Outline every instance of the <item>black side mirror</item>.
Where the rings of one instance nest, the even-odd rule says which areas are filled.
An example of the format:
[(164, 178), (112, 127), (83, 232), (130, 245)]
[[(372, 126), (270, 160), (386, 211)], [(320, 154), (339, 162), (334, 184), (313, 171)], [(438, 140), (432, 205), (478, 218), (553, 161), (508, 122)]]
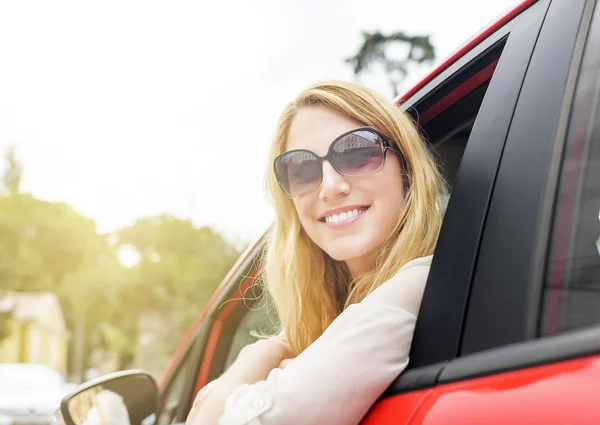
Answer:
[(154, 425), (156, 418), (158, 398), (159, 392), (155, 381), (149, 373), (137, 370), (131, 370), (106, 375), (80, 385), (63, 399), (58, 413), (65, 425)]

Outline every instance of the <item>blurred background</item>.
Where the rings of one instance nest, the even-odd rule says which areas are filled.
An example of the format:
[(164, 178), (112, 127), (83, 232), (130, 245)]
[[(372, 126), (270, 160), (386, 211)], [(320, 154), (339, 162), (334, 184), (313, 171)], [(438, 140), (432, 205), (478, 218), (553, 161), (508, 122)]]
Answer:
[(44, 377), (49, 386), (80, 382), (105, 373), (126, 368), (143, 368), (159, 376), (189, 326), (241, 252), (264, 232), (274, 215), (262, 188), (267, 152), (280, 111), (303, 87), (323, 79), (360, 80), (393, 100), (480, 29), (513, 4), (514, 0), (361, 0), (223, 0), (219, 2), (107, 0), (101, 2), (20, 0), (0, 2), (0, 392), (5, 382), (20, 380), (24, 389)]

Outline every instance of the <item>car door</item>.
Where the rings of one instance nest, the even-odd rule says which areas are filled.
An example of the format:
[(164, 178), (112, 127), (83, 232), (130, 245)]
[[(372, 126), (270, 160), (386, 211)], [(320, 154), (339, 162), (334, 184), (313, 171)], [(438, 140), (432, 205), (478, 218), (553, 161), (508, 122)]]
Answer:
[(600, 392), (600, 242), (600, 112), (600, 9), (593, 0), (553, 0), (548, 9), (513, 116), (490, 203), (466, 309), (465, 323), (460, 346), (460, 357), (443, 366), (433, 389), (423, 401), (410, 424), (456, 424), (595, 424), (600, 422), (600, 409), (595, 398)]

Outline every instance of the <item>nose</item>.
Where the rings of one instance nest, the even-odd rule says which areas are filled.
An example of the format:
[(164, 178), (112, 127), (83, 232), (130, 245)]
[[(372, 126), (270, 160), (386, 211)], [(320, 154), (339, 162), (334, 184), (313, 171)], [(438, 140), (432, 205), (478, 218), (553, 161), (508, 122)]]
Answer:
[(344, 196), (348, 194), (350, 190), (350, 185), (344, 176), (336, 171), (328, 161), (323, 161), (322, 168), (323, 176), (319, 195), (322, 200), (334, 199), (340, 196)]

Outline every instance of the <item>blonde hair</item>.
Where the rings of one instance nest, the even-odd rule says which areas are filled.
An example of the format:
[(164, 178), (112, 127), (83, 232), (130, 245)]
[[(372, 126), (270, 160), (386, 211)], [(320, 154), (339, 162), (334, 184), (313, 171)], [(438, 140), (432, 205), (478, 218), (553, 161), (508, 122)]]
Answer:
[[(337, 316), (349, 305), (360, 301), (376, 288), (389, 279), (405, 264), (412, 259), (433, 254), (443, 216), (439, 203), (445, 192), (445, 183), (430, 152), (409, 115), (376, 93), (357, 83), (333, 81), (316, 84), (306, 89), (285, 108), (279, 120), (270, 151), (266, 180), (267, 190), (276, 209), (276, 219), (268, 234), (267, 247), (263, 258), (262, 279), (274, 301), (283, 331), (294, 352), (299, 354), (318, 338)], [(347, 116), (365, 125), (376, 128), (394, 141), (405, 159), (405, 208), (398, 221), (394, 231), (380, 246), (376, 255), (374, 271), (352, 281), (345, 263), (333, 260), (311, 240), (303, 229), (292, 200), (279, 187), (272, 168), (274, 158), (285, 151), (288, 131), (297, 111), (306, 106), (322, 106)]]

